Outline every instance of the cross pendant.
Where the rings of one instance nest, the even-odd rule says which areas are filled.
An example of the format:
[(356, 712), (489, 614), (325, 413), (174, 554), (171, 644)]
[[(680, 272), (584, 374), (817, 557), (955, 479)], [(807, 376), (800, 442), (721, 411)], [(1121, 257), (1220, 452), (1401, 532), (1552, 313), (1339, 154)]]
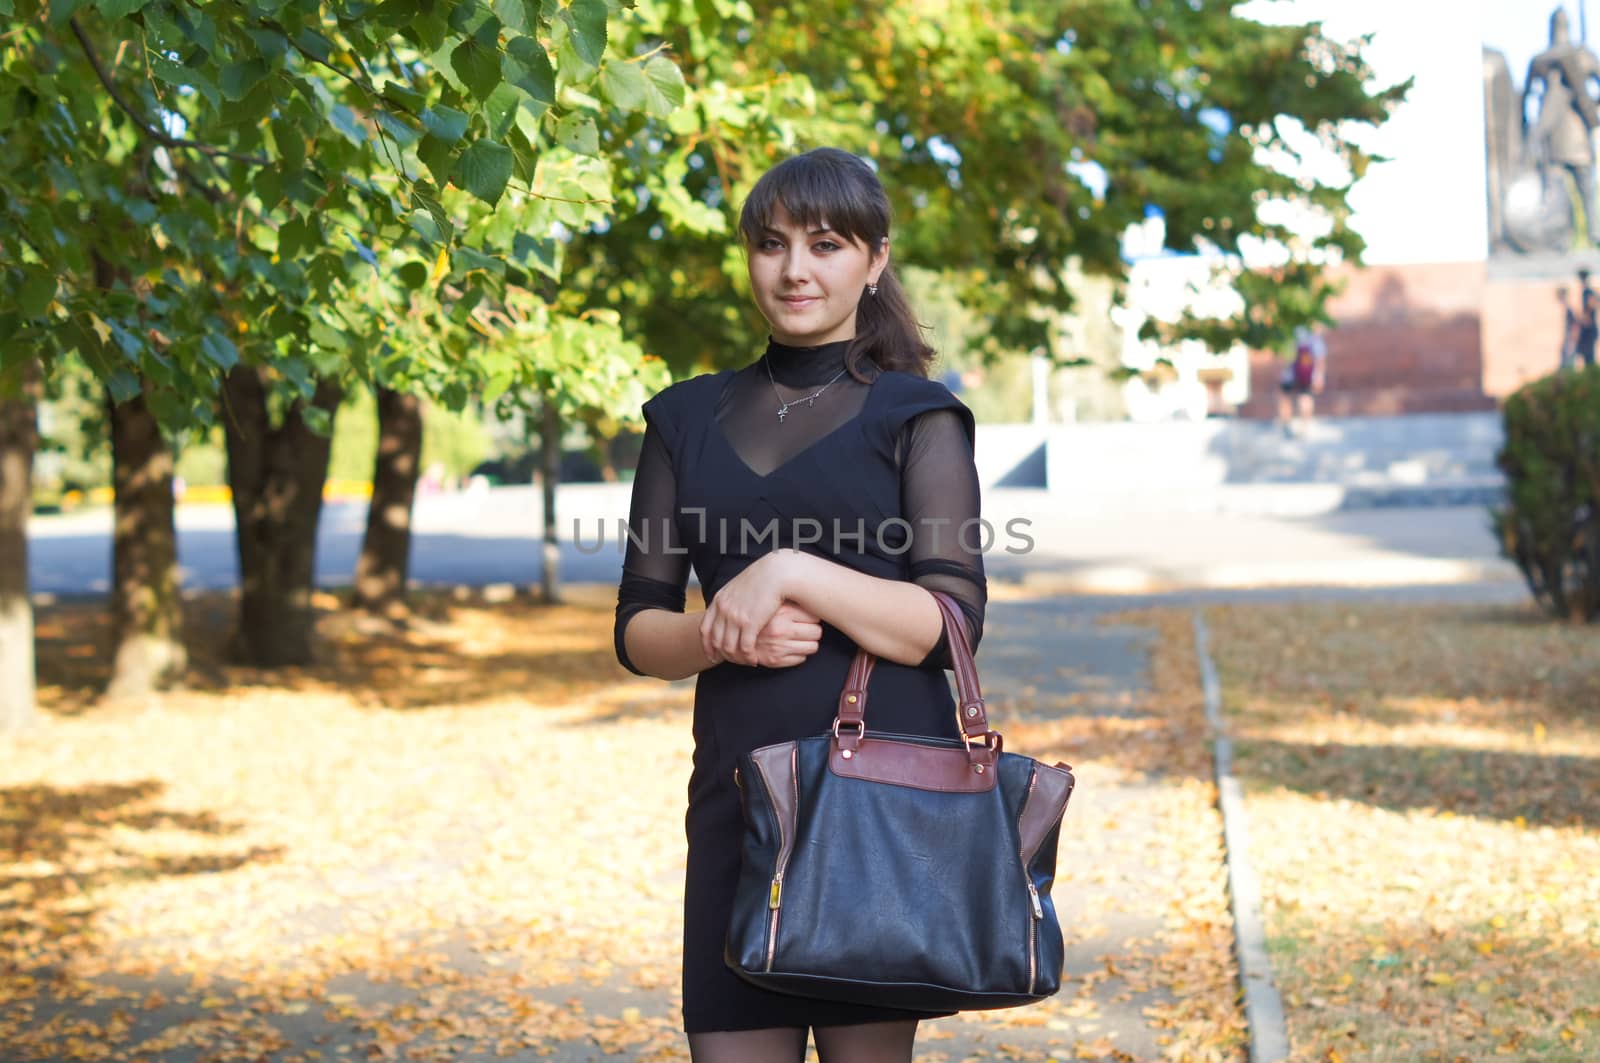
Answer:
[(784, 406), (780, 408), (777, 415), (780, 423), (782, 423), (786, 414), (788, 407), (787, 403)]

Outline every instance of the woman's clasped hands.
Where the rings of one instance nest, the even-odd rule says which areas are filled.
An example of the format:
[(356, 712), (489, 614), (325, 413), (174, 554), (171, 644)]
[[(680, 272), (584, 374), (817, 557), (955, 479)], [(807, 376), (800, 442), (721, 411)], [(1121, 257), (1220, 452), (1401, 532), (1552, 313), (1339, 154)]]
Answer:
[(718, 663), (726, 661), (742, 665), (771, 668), (793, 667), (818, 651), (822, 631), (820, 618), (784, 596), (784, 559), (778, 551), (757, 559), (716, 592), (700, 623), (701, 644), (708, 659)]

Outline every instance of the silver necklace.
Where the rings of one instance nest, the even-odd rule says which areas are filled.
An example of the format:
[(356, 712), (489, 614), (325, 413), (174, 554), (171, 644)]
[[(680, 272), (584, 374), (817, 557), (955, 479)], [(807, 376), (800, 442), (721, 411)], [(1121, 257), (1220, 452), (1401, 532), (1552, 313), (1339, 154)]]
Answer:
[(845, 373), (843, 369), (819, 389), (810, 395), (787, 402), (783, 400), (783, 396), (778, 390), (770, 368), (770, 361), (764, 356), (762, 360), (766, 366), (768, 375), (775, 393), (781, 404), (777, 412), (779, 423), (783, 423), (784, 418), (790, 407), (803, 402), (809, 407), (814, 406), (814, 400), (829, 386)]

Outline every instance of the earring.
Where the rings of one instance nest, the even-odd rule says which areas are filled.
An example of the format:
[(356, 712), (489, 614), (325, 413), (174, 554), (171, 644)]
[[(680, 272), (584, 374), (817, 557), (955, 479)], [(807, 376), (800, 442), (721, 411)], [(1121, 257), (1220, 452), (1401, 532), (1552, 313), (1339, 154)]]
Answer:
[(868, 293), (873, 296), (876, 296), (878, 292), (878, 285), (875, 283), (869, 283), (867, 286)]

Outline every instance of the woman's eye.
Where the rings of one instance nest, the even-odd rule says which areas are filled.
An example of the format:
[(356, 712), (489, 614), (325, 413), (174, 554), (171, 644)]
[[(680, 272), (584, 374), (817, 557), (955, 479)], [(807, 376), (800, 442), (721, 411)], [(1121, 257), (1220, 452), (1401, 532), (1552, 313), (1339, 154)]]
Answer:
[(815, 245), (817, 250), (824, 252), (831, 252), (839, 249), (839, 245), (831, 241), (822, 241)]
[(758, 247), (763, 250), (772, 250), (781, 246), (780, 242), (772, 238), (768, 238), (761, 241)]

